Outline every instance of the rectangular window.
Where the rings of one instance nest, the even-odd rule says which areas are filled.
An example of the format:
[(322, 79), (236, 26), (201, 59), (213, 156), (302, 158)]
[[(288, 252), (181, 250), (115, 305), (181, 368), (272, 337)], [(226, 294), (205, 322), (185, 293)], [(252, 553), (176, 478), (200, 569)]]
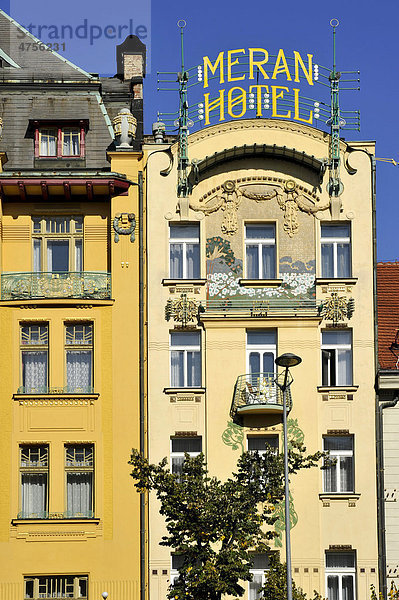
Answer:
[(67, 492), (66, 511), (66, 518), (73, 518), (79, 517), (90, 518), (94, 517), (93, 506), (94, 502), (93, 500), (94, 490), (93, 486), (94, 474), (94, 448), (92, 444), (86, 445), (65, 445), (65, 452), (66, 492)]
[(351, 232), (349, 223), (330, 224), (321, 224), (321, 272), (323, 278), (338, 278), (351, 277)]
[(69, 217), (62, 217), (33, 217), (32, 222), (33, 262), (33, 272), (39, 272), (43, 271), (52, 273), (79, 272), (83, 271), (83, 216)]
[(324, 462), (325, 470), (323, 470), (324, 476), (324, 492), (329, 493), (349, 493), (354, 492), (354, 464), (353, 441), (353, 436), (324, 436), (323, 441), (324, 450), (329, 452), (329, 456)]
[(85, 126), (70, 126), (66, 127), (54, 126), (48, 126), (46, 127), (36, 127), (35, 132), (35, 157), (51, 157), (55, 158), (70, 157), (83, 157), (85, 145)]
[(171, 376), (171, 387), (201, 387), (201, 343), (200, 332), (171, 332), (170, 337)]
[(202, 451), (202, 437), (177, 437), (171, 439), (171, 472), (180, 475), (182, 471), (183, 464), (185, 459), (185, 452), (191, 457), (198, 456)]
[(268, 554), (264, 553), (255, 554), (255, 552), (252, 556), (252, 565), (250, 571), (252, 575), (252, 580), (249, 584), (249, 595), (248, 593), (249, 600), (257, 600), (262, 597), (261, 590), (265, 582), (265, 571), (267, 571), (269, 567), (269, 558)]
[(63, 598), (76, 600), (81, 599), (87, 599), (88, 593), (88, 578), (85, 576), (61, 575), (63, 576), (50, 576), (28, 577), (24, 577), (24, 600), (32, 600), (56, 598)]
[(20, 329), (21, 373), (21, 377), (22, 387), (19, 391), (23, 393), (48, 393), (48, 324), (23, 324)]
[(348, 386), (352, 385), (352, 331), (324, 331), (322, 334), (322, 385), (327, 386)]
[(276, 279), (276, 251), (275, 228), (275, 224), (260, 225), (262, 224), (255, 224), (253, 225), (246, 225), (245, 230), (246, 269), (246, 278), (251, 279)]
[(199, 224), (171, 224), (169, 229), (170, 269), (170, 277), (173, 279), (198, 279), (200, 276), (200, 255), (199, 232)]
[(355, 552), (326, 552), (326, 587), (328, 600), (355, 600), (355, 577), (356, 573), (355, 556)]
[(171, 557), (170, 583), (172, 587), (175, 583), (179, 576), (179, 571), (183, 565), (184, 561), (184, 555), (182, 554), (172, 554)]
[(279, 437), (276, 435), (269, 435), (265, 436), (247, 436), (247, 447), (248, 451), (257, 451), (260, 455), (264, 454), (266, 450), (266, 446), (270, 447), (275, 452), (273, 453), (278, 454), (279, 444)]
[(21, 511), (17, 518), (32, 518), (43, 519), (48, 517), (48, 480), (49, 458), (49, 450), (47, 445), (24, 445), (20, 447), (20, 466), (21, 488)]
[(79, 324), (65, 324), (65, 343), (66, 365), (66, 393), (93, 393), (93, 323), (81, 323)]

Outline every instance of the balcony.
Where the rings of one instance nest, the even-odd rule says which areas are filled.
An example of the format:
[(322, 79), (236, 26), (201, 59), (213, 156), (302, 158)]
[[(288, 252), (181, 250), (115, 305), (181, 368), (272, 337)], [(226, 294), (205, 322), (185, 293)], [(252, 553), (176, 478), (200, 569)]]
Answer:
[(100, 300), (111, 298), (111, 274), (106, 272), (26, 272), (22, 273), (1, 273), (1, 300), (60, 299), (72, 298), (77, 299)]
[(208, 298), (204, 306), (200, 306), (201, 318), (214, 318), (223, 317), (250, 318), (285, 317), (320, 318), (321, 304), (314, 298), (283, 298), (257, 299), (247, 297), (219, 298)]
[(90, 394), (94, 394), (94, 389), (92, 386), (76, 387), (72, 386), (58, 387), (50, 387), (46, 385), (33, 387), (33, 386), (26, 387), (20, 386), (17, 391), (17, 394), (38, 395), (60, 395), (81, 394), (86, 395)]
[(22, 512), (18, 513), (17, 518), (18, 520), (27, 519), (59, 520), (68, 519), (92, 519), (96, 517), (93, 510), (89, 510), (82, 512), (74, 512), (70, 511), (60, 512), (50, 512), (46, 511), (34, 512)]
[[(285, 376), (284, 373), (277, 375), (274, 373), (252, 373), (239, 376), (236, 381), (230, 415), (233, 420), (245, 415), (283, 414), (283, 395), (276, 381)], [(290, 410), (292, 405), (290, 390), (289, 387), (286, 392), (287, 406), (287, 410)]]

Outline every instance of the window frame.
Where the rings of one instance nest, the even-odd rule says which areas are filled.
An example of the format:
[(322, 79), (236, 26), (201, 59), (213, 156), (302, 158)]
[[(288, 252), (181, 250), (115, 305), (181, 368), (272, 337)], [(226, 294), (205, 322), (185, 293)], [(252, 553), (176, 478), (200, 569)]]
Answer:
[(266, 447), (263, 449), (249, 449), (249, 439), (260, 439), (265, 440), (270, 439), (277, 440), (277, 444), (275, 445), (265, 442), (265, 447), (266, 444), (274, 450), (276, 455), (279, 454), (280, 440), (278, 434), (254, 435), (248, 434), (246, 437), (247, 452), (257, 452), (260, 456), (264, 455), (266, 451)]
[[(40, 580), (46, 580), (47, 595), (44, 597), (49, 598), (57, 597), (56, 598), (76, 600), (87, 600), (88, 596), (89, 584), (87, 575), (42, 575), (38, 576), (24, 576), (24, 600), (38, 600), (43, 597), (43, 593), (40, 590), (40, 585), (44, 585), (44, 581), (41, 584)], [(49, 587), (50, 580), (54, 580), (58, 578), (61, 582), (61, 580), (73, 579), (73, 596), (65, 594), (60, 596), (60, 592), (48, 592), (51, 587)], [(28, 583), (33, 582), (33, 594), (28, 596), (26, 588)], [(85, 581), (86, 595), (80, 595), (80, 582)], [(54, 594), (58, 594), (55, 597)]]
[[(353, 330), (345, 327), (345, 330), (321, 330), (321, 371), (322, 387), (353, 387)], [(350, 374), (349, 381), (343, 383), (339, 370), (339, 352), (346, 352), (350, 350)], [(350, 332), (351, 340), (350, 344), (341, 344), (323, 343), (323, 333), (332, 333), (332, 332), (338, 335)], [(333, 352), (335, 357), (334, 382), (332, 382), (331, 371), (332, 371), (331, 362), (331, 354)], [(326, 351), (330, 353), (327, 359), (326, 372), (327, 370), (327, 382), (324, 376), (325, 370), (324, 368), (325, 364)]]
[[(179, 475), (179, 472), (173, 471), (173, 459), (180, 458), (185, 458), (185, 454), (187, 454), (191, 457), (199, 456), (202, 452), (202, 436), (172, 436), (170, 439), (170, 472)], [(201, 451), (187, 451), (189, 450), (181, 451), (173, 451), (173, 441), (177, 439), (183, 439), (188, 440), (194, 438), (200, 440), (201, 447)], [(182, 464), (183, 466), (184, 459)]]
[[(48, 215), (40, 216), (32, 216), (32, 231), (31, 235), (32, 239), (32, 272), (37, 273), (50, 273), (54, 274), (63, 273), (82, 273), (84, 270), (84, 215), (60, 215), (52, 216)], [(48, 241), (68, 241), (68, 271), (57, 271), (49, 270), (48, 261)], [(61, 233), (55, 232), (47, 231), (48, 226), (51, 230), (53, 220), (56, 228), (61, 225), (62, 219), (64, 222), (64, 229), (70, 229)], [(40, 269), (35, 264), (35, 241), (39, 241)], [(77, 242), (81, 240), (81, 247), (80, 252), (81, 256), (80, 265), (81, 269), (77, 271)], [(40, 231), (38, 231), (36, 225), (40, 223)], [(81, 230), (77, 227), (81, 222)]]
[[(169, 224), (168, 231), (169, 236), (168, 245), (169, 267), (169, 277), (173, 280), (193, 280), (200, 279), (201, 275), (201, 248), (200, 241), (201, 237), (200, 224), (197, 222), (188, 222), (184, 223), (174, 222)], [(172, 274), (172, 245), (182, 244), (182, 277), (177, 277)], [(188, 269), (187, 252), (187, 244), (191, 244), (198, 247), (198, 265), (194, 265), (194, 277), (188, 277), (187, 273)], [(172, 229), (173, 227), (182, 229), (190, 227), (196, 227), (198, 230), (198, 237), (192, 237), (172, 238)]]
[[(276, 222), (246, 222), (244, 225), (244, 240), (245, 272), (245, 279), (257, 279), (261, 280), (264, 279), (276, 279), (278, 271), (277, 264), (277, 231)], [(263, 277), (262, 262), (262, 252), (263, 246), (270, 246), (274, 248), (274, 273), (267, 277)], [(248, 272), (248, 263), (247, 250), (248, 246), (258, 246), (258, 271), (257, 276), (250, 275)], [(274, 231), (274, 238), (247, 238), (247, 227), (273, 227)]]
[[(88, 123), (84, 121), (58, 122), (52, 121), (34, 121), (34, 154), (35, 158), (46, 159), (81, 159), (85, 157), (85, 148), (86, 142), (85, 138), (88, 127)], [(63, 154), (64, 133), (69, 130), (75, 130), (79, 135), (79, 154)], [(43, 131), (52, 131), (56, 134), (54, 136), (55, 140), (56, 150), (55, 154), (41, 154), (41, 137)]]
[[(250, 361), (250, 357), (251, 353), (259, 353), (260, 364), (264, 363), (263, 362), (263, 358), (264, 354), (273, 354), (273, 365), (277, 354), (277, 328), (270, 328), (268, 329), (264, 328), (262, 329), (246, 329), (245, 350), (246, 348), (246, 373), (251, 375)], [(261, 331), (268, 332), (274, 332), (275, 336), (275, 340), (274, 344), (248, 344), (248, 333), (261, 332)], [(273, 373), (275, 375), (276, 370), (275, 366)], [(263, 373), (262, 369), (259, 373)]]
[[(250, 568), (250, 573), (254, 576), (252, 577), (260, 575), (261, 576), (261, 580), (260, 589), (264, 586), (266, 578), (266, 572), (269, 570), (266, 566), (264, 569), (256, 568)], [(253, 578), (252, 581), (248, 581), (248, 600), (255, 600), (259, 598), (261, 598), (261, 596), (257, 593), (255, 598), (252, 598), (251, 593), (251, 584), (255, 583)], [(250, 553), (254, 556), (269, 556), (265, 553)]]
[[(27, 322), (21, 321), (19, 324), (19, 346), (20, 350), (19, 355), (20, 385), (19, 389), (24, 391), (21, 393), (38, 394), (48, 393), (49, 387), (49, 376), (50, 372), (49, 357), (49, 335), (50, 331), (48, 322), (43, 321), (31, 322)], [(25, 371), (23, 356), (24, 353), (40, 353), (38, 352), (45, 354), (46, 358), (46, 373), (44, 385), (37, 387), (30, 387), (29, 391), (25, 391), (28, 386), (24, 385)], [(41, 327), (46, 328), (46, 341), (42, 343), (23, 343), (23, 328)], [(41, 335), (39, 330), (39, 337)]]
[[(351, 550), (346, 552), (325, 551), (325, 589), (326, 593), (325, 596), (327, 600), (328, 600), (328, 578), (331, 576), (338, 576), (338, 600), (343, 600), (342, 587), (342, 578), (346, 576), (351, 576), (353, 583), (353, 598), (347, 600), (356, 600), (357, 594), (357, 590), (356, 579), (357, 569), (356, 552)], [(354, 567), (327, 567), (327, 554), (347, 554), (349, 553), (354, 555)]]
[[(94, 392), (94, 331), (94, 321), (89, 321), (73, 322), (66, 320), (64, 323), (64, 371), (65, 393), (77, 394), (78, 393), (89, 394)], [(86, 390), (79, 387), (70, 386), (68, 383), (68, 352), (78, 352), (83, 351), (90, 352), (90, 382)], [(84, 327), (91, 327), (90, 341), (87, 343), (68, 343), (68, 328), (72, 328)]]
[[(49, 479), (50, 451), (49, 444), (33, 443), (31, 444), (19, 444), (19, 506), (20, 508), (18, 516), (19, 519), (47, 519), (49, 510)], [(38, 512), (26, 514), (24, 510), (23, 489), (23, 475), (33, 475), (38, 474), (45, 475), (45, 492), (44, 503), (41, 517)], [(30, 452), (31, 449), (39, 452), (39, 463), (45, 462), (45, 464), (33, 465), (22, 465), (23, 459), (23, 453)], [(41, 458), (41, 451), (43, 454), (43, 458)]]
[[(93, 443), (84, 443), (68, 443), (64, 444), (64, 462), (65, 484), (65, 516), (69, 519), (89, 519), (94, 518), (95, 514), (95, 446)], [(68, 509), (68, 473), (76, 474), (87, 473), (91, 474), (90, 491), (90, 501), (91, 508), (87, 511), (91, 514), (85, 515), (81, 513), (68, 514), (73, 512)], [(68, 465), (68, 452), (72, 449), (87, 449), (91, 454), (91, 464), (85, 465)]]
[[(352, 450), (329, 450), (329, 457), (324, 459), (323, 462), (325, 469), (323, 473), (323, 493), (328, 494), (355, 494), (355, 464), (354, 441), (354, 434), (336, 435), (327, 434), (323, 436), (323, 451), (325, 451), (325, 442), (326, 438), (350, 438), (352, 443)], [(340, 475), (341, 471), (341, 458), (352, 458), (352, 478), (351, 485), (352, 489), (342, 490), (341, 487), (341, 479)], [(326, 474), (333, 465), (328, 465), (329, 460), (335, 460), (337, 466), (335, 476), (335, 483), (337, 490), (335, 491), (327, 490)]]
[[(202, 342), (201, 331), (198, 330), (186, 331), (177, 330), (179, 331), (169, 331), (169, 365), (170, 371), (169, 375), (170, 379), (170, 388), (196, 388), (201, 387), (202, 383)], [(199, 385), (188, 385), (188, 373), (187, 360), (188, 352), (198, 353), (199, 357)], [(172, 352), (183, 352), (183, 385), (173, 385), (172, 368)], [(199, 346), (189, 345), (172, 345), (173, 334), (189, 334), (194, 333), (198, 334), (199, 342)]]
[[(352, 278), (352, 230), (351, 223), (347, 221), (337, 222), (329, 222), (327, 221), (320, 224), (320, 267), (321, 277), (327, 279)], [(346, 244), (349, 248), (349, 256), (348, 275), (338, 275), (338, 244)], [(333, 275), (323, 273), (323, 268), (322, 249), (323, 246), (332, 246), (333, 252)], [(349, 237), (339, 237), (335, 236), (331, 237), (323, 237), (323, 226), (339, 227), (339, 226), (347, 225), (349, 229)]]

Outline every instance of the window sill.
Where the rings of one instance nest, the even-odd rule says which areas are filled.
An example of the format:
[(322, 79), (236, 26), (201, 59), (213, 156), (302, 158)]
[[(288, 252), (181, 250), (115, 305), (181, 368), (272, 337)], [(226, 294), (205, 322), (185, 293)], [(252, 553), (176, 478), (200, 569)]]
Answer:
[(360, 497), (360, 493), (353, 493), (355, 492), (349, 493), (323, 493), (319, 494), (319, 498), (322, 503), (324, 507), (330, 507), (332, 501), (334, 503), (338, 501), (347, 502), (349, 507), (356, 507), (357, 503)]
[(45, 523), (50, 525), (69, 524), (80, 524), (89, 523), (97, 525), (100, 523), (100, 518), (86, 518), (79, 517), (75, 518), (45, 518), (41, 519), (33, 518), (20, 519), (16, 518), (11, 520), (11, 525), (16, 526), (26, 524), (34, 525), (35, 524), (43, 525)]
[(316, 278), (315, 281), (316, 285), (338, 284), (345, 284), (354, 285), (358, 282), (358, 278), (354, 278), (348, 277), (346, 278)]
[(317, 390), (319, 393), (334, 392), (352, 392), (352, 393), (357, 391), (359, 387), (358, 385), (349, 385), (345, 386), (317, 386)]
[(56, 398), (60, 398), (64, 400), (74, 400), (78, 399), (95, 400), (99, 398), (99, 393), (65, 393), (61, 391), (60, 392), (52, 391), (46, 394), (40, 393), (25, 393), (27, 394), (17, 393), (13, 394), (13, 399), (18, 401), (25, 400), (50, 400)]
[(162, 279), (162, 285), (170, 287), (171, 286), (183, 286), (192, 285), (203, 286), (207, 283), (207, 279)]
[(281, 286), (283, 279), (239, 279), (239, 285), (243, 287), (262, 288), (267, 287), (265, 288), (277, 287)]
[(186, 393), (199, 394), (205, 394), (206, 390), (206, 388), (200, 387), (168, 387), (163, 389), (163, 392), (168, 395), (181, 393), (188, 394)]

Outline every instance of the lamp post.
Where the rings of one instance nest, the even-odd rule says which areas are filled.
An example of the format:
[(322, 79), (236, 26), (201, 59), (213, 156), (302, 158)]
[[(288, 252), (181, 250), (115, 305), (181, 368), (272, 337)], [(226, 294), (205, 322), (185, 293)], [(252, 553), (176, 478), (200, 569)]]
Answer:
[(283, 394), (283, 427), (284, 449), (284, 461), (285, 497), (285, 531), (286, 553), (287, 587), (287, 600), (292, 600), (292, 578), (291, 555), (290, 526), (289, 490), (288, 452), (287, 427), (287, 390), (293, 381), (292, 377), (289, 381), (289, 368), (297, 365), (301, 363), (302, 359), (294, 354), (290, 353), (285, 353), (274, 359), (277, 365), (285, 368), (284, 379), (282, 385), (276, 377), (276, 383)]

